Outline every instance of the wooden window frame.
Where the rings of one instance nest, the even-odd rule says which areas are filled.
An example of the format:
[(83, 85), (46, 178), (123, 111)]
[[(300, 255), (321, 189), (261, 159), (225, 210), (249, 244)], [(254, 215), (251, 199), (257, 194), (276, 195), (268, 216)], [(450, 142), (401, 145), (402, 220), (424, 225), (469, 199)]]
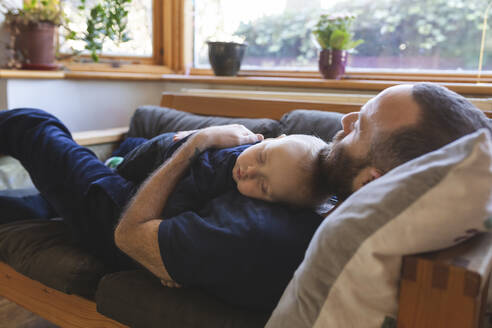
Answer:
[[(363, 72), (349, 69), (342, 77), (343, 80), (364, 80), (377, 81), (400, 82), (417, 82), (421, 81), (453, 83), (467, 83), (471, 84), (476, 83), (492, 83), (492, 73), (482, 74), (479, 78), (477, 73), (473, 72), (460, 73), (454, 72), (422, 72), (418, 73), (412, 72), (399, 72), (391, 73), (374, 70), (366, 70)], [(312, 70), (308, 71), (270, 70), (262, 70), (242, 69), (237, 76), (244, 77), (261, 77), (282, 78), (317, 79), (321, 78), (321, 74), (317, 71)], [(212, 69), (196, 68), (192, 68), (188, 71), (191, 75), (206, 76), (213, 75)]]
[[(492, 83), (492, 73), (478, 74), (478, 72), (460, 72), (456, 71), (434, 72), (430, 71), (416, 72), (391, 72), (374, 69), (375, 70), (367, 69), (361, 70), (349, 68), (346, 73), (342, 78), (344, 80), (358, 80), (380, 82), (413, 82), (426, 81), (440, 83), (456, 83), (469, 85), (474, 84), (485, 84)], [(251, 69), (241, 69), (238, 75), (240, 77), (256, 77), (279, 78), (318, 79), (322, 78), (318, 70), (275, 70), (267, 69), (263, 70)], [(193, 59), (190, 59), (185, 62), (185, 66), (190, 68), (185, 71), (190, 75), (207, 76), (213, 76), (212, 69), (197, 68), (193, 67)], [(183, 53), (188, 56), (193, 54), (193, 44), (183, 43), (184, 48)], [(190, 18), (183, 19), (183, 20), (185, 25), (194, 25)]]
[[(96, 64), (92, 63), (76, 64), (71, 63), (66, 66), (74, 72), (115, 72), (153, 74), (176, 74), (184, 77), (189, 76), (192, 80), (205, 78), (215, 80), (211, 69), (193, 68), (193, 32), (192, 9), (190, 0), (153, 0), (153, 54), (152, 58), (109, 56), (102, 56), (102, 58), (117, 60), (121, 59), (131, 62), (138, 62), (138, 64), (122, 64), (121, 67), (115, 68), (107, 64)], [(454, 85), (472, 94), (486, 94), (492, 87), (492, 73), (481, 74), (480, 78), (476, 72), (461, 73), (452, 71), (446, 72), (392, 72), (349, 69), (336, 88), (344, 88), (345, 84), (356, 83), (357, 90), (373, 90), (385, 84), (426, 81)], [(328, 81), (320, 87), (332, 87), (337, 81), (322, 80), (319, 71), (258, 70), (252, 70), (242, 69), (239, 73), (239, 78), (267, 79), (267, 82), (274, 80), (301, 86), (307, 81)], [(305, 87), (311, 87), (308, 82)], [(230, 83), (226, 81), (212, 81)], [(172, 79), (172, 75), (167, 77)]]
[[(76, 71), (101, 72), (112, 72), (119, 71), (126, 72), (145, 73), (150, 72), (167, 74), (180, 72), (184, 66), (183, 58), (184, 24), (183, 25), (184, 11), (184, 0), (153, 0), (152, 3), (152, 32), (153, 52), (151, 57), (133, 56), (100, 55), (101, 59), (105, 60), (105, 63), (73, 63), (69, 59), (62, 62), (69, 70)], [(89, 55), (83, 55), (82, 58), (89, 58)], [(111, 61), (108, 65), (107, 61)]]

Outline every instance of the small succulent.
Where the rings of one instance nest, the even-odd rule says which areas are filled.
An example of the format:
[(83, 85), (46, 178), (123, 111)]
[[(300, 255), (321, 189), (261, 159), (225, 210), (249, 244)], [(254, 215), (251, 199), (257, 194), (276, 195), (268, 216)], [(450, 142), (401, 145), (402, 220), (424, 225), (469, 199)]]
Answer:
[(323, 49), (344, 50), (349, 50), (356, 47), (364, 41), (362, 40), (353, 40), (353, 34), (350, 30), (351, 23), (355, 18), (355, 16), (346, 14), (338, 15), (329, 15), (325, 14), (320, 16), (320, 17), (312, 32), (319, 47)]

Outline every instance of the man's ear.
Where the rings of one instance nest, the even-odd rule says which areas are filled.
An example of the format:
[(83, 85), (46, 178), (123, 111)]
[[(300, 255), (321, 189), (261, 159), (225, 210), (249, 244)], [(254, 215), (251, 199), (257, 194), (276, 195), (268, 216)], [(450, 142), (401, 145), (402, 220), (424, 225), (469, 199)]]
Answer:
[(359, 189), (370, 182), (382, 176), (382, 172), (378, 169), (372, 166), (368, 166), (360, 171), (358, 175), (354, 178), (353, 185), (354, 190), (358, 190)]

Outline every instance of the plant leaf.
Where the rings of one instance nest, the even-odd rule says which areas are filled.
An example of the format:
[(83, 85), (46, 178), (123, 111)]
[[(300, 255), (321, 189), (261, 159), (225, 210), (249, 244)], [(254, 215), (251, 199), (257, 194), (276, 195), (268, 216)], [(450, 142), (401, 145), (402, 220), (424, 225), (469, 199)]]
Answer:
[(336, 49), (340, 50), (345, 49), (345, 47), (349, 42), (351, 37), (349, 32), (341, 30), (335, 30), (331, 35), (329, 43), (332, 49)]

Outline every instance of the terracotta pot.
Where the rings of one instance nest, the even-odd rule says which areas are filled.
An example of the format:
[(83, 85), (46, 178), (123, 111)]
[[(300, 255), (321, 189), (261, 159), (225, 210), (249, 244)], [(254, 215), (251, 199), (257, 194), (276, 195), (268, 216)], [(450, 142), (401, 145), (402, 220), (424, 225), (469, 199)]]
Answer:
[(15, 47), (22, 57), (22, 68), (27, 69), (52, 70), (59, 68), (55, 63), (55, 34), (57, 27), (50, 23), (39, 23), (25, 26), (19, 27), (19, 33), (16, 37)]
[(325, 79), (340, 79), (345, 72), (345, 69), (348, 55), (346, 50), (340, 50), (324, 49), (320, 51), (319, 60), (319, 70), (322, 75)]
[(247, 47), (247, 45), (233, 42), (211, 42), (207, 42), (209, 51), (208, 50), (209, 60), (215, 75), (220, 76), (235, 76), (238, 72)]

